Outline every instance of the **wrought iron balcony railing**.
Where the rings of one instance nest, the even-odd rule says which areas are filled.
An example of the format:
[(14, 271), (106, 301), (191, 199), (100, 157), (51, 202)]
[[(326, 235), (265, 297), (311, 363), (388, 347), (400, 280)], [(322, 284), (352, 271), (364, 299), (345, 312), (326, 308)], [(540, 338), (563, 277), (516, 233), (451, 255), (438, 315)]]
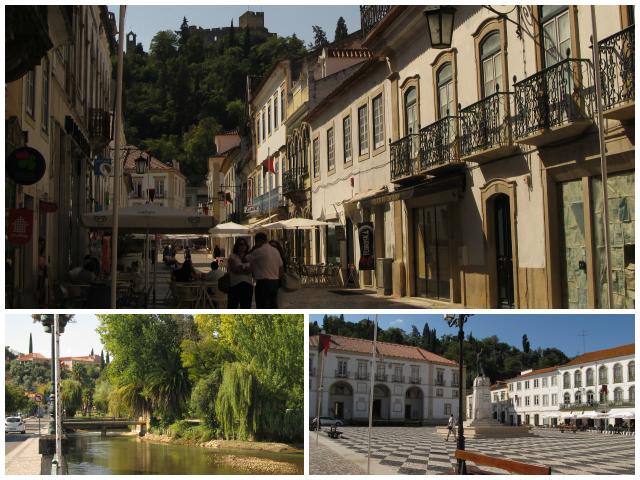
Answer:
[(290, 193), (295, 192), (301, 191), (305, 189), (305, 178), (307, 174), (305, 169), (301, 167), (297, 167), (283, 172), (282, 187), (283, 196)]
[(362, 33), (365, 37), (388, 13), (392, 6), (388, 5), (361, 5), (360, 7), (361, 27)]
[(355, 376), (357, 380), (365, 380), (369, 379), (369, 376), (367, 372), (356, 372), (356, 374)]
[(607, 111), (620, 106), (628, 102), (634, 102), (635, 88), (635, 26), (631, 25), (623, 30), (598, 42), (600, 53), (600, 60), (599, 71), (601, 79), (602, 90), (603, 110)]
[(458, 121), (457, 117), (447, 116), (425, 127), (420, 130), (420, 171), (427, 171), (439, 167), (459, 162), (457, 142), (458, 128)]
[(421, 377), (409, 377), (409, 383), (414, 384), (420, 384), (421, 382)]
[(436, 379), (435, 384), (437, 386), (445, 386), (445, 382), (444, 379)]
[(110, 113), (102, 109), (92, 108), (89, 111), (89, 123), (88, 127), (90, 140), (94, 145), (105, 145), (110, 141), (111, 131), (111, 118)]
[(513, 126), (515, 139), (521, 139), (543, 131), (581, 120), (591, 120), (593, 116), (593, 109), (595, 93), (593, 85), (593, 67), (589, 60), (568, 58), (528, 77), (514, 85), (514, 102), (515, 112)]
[(253, 205), (260, 213), (267, 214), (273, 211), (279, 207), (285, 205), (286, 203), (281, 194), (281, 187), (271, 189), (269, 192), (268, 192), (254, 198), (253, 199)]
[(388, 375), (386, 374), (376, 373), (375, 376), (375, 380), (378, 381), (387, 381)]
[(507, 92), (497, 92), (465, 108), (460, 111), (460, 157), (466, 157), (486, 150), (511, 145), (511, 128), (509, 116), (509, 99), (511, 94)]
[(338, 378), (349, 378), (349, 372), (347, 371), (335, 370), (335, 377)]
[(394, 180), (411, 176), (419, 173), (419, 167), (418, 163), (420, 142), (420, 134), (409, 134), (403, 138), (390, 144), (390, 150), (391, 180)]
[(392, 378), (392, 382), (397, 383), (404, 383), (405, 381), (405, 377), (401, 375), (393, 375)]

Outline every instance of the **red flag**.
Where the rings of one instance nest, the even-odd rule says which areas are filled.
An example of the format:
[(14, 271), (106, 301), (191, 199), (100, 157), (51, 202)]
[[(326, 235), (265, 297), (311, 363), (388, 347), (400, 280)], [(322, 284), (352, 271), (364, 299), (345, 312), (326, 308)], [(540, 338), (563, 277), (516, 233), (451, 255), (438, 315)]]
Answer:
[(262, 162), (263, 172), (270, 172), (275, 174), (275, 171), (274, 160), (272, 156), (268, 157)]
[(331, 340), (331, 336), (326, 334), (320, 334), (319, 337), (318, 352), (324, 351), (325, 357), (329, 349)]

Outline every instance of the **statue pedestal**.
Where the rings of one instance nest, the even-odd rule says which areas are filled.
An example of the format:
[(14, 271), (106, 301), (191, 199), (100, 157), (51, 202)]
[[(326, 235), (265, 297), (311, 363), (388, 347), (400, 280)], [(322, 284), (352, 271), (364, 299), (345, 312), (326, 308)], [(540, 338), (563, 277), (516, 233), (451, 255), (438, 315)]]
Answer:
[[(508, 426), (503, 424), (492, 418), (493, 414), (491, 402), (490, 379), (483, 376), (475, 378), (473, 385), (472, 406), (472, 412), (471, 419), (464, 422), (464, 434), (465, 438), (495, 438), (520, 437), (533, 435), (529, 426)], [(439, 427), (437, 431), (446, 435), (448, 431), (446, 427)]]

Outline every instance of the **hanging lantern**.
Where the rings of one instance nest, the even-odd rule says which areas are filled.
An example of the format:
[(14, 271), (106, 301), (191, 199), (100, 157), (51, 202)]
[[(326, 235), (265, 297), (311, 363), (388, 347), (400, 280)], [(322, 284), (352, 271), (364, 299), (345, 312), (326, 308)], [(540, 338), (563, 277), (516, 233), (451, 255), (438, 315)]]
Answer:
[(455, 7), (447, 6), (428, 6), (423, 12), (427, 20), (427, 27), (431, 45), (432, 48), (439, 49), (450, 48), (452, 43), (452, 36), (454, 24), (455, 11)]

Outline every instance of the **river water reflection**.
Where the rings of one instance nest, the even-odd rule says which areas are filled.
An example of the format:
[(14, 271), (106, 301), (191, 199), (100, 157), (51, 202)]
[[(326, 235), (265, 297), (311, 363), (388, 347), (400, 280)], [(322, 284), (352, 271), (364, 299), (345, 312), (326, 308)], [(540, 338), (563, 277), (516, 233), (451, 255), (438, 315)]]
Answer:
[(252, 452), (201, 448), (182, 445), (164, 444), (140, 441), (135, 436), (113, 436), (101, 437), (97, 434), (70, 435), (71, 444), (67, 460), (70, 474), (89, 474), (93, 475), (110, 474), (176, 474), (191, 475), (214, 474), (239, 474), (262, 473), (235, 466), (230, 466), (220, 461), (221, 456), (226, 455), (258, 457), (288, 463), (294, 466), (298, 474), (304, 474), (303, 453), (278, 453), (251, 451)]

